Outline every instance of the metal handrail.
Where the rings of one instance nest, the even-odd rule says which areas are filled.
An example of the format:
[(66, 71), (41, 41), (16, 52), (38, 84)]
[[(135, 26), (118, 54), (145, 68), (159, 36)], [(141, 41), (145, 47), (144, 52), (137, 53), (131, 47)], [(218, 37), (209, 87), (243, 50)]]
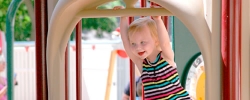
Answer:
[(14, 34), (13, 27), (14, 25), (13, 20), (14, 22), (16, 12), (18, 8), (22, 2), (22, 0), (12, 0), (8, 8), (7, 14), (6, 17), (6, 35), (7, 47), (6, 45), (7, 49), (7, 87), (8, 85), (7, 92), (8, 100), (14, 100), (13, 94), (14, 92), (14, 83), (13, 66), (13, 48)]

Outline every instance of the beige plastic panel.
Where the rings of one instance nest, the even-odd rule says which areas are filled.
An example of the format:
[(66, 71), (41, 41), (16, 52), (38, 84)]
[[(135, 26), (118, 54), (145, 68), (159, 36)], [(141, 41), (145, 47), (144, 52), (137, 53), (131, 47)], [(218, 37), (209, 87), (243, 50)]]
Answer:
[(250, 9), (249, 4), (250, 6), (250, 1), (248, 0), (242, 0), (242, 42), (242, 47), (241, 52), (242, 57), (241, 61), (242, 65), (242, 87), (241, 85), (242, 93), (242, 100), (250, 100), (250, 95), (249, 97), (250, 89), (250, 73), (249, 75), (250, 67), (249, 69), (250, 65)]
[[(65, 100), (65, 91), (64, 84), (65, 86), (64, 73), (64, 54), (67, 42), (69, 39), (70, 35), (76, 24), (81, 18), (92, 17), (120, 16), (132, 16), (139, 15), (143, 16), (158, 15), (173, 15), (179, 18), (190, 31), (195, 39), (201, 51), (205, 61), (206, 78), (206, 100), (220, 100), (220, 83), (219, 79), (220, 75), (220, 67), (219, 69), (220, 64), (218, 55), (220, 50), (219, 51), (220, 38), (218, 34), (219, 28), (212, 29), (212, 35), (208, 26), (204, 16), (203, 5), (203, 0), (151, 0), (154, 2), (159, 4), (168, 10), (160, 9), (153, 9), (149, 8), (147, 9), (143, 9), (138, 12), (137, 13), (138, 9), (133, 8), (134, 3), (138, 0), (125, 0), (126, 4), (127, 2), (128, 9), (120, 10), (115, 11), (115, 13), (111, 10), (96, 10), (96, 7), (102, 4), (112, 1), (113, 0), (59, 0), (52, 14), (49, 25), (48, 38), (47, 45), (48, 43), (47, 52), (48, 80), (49, 94), (49, 100)], [(216, 25), (218, 23), (213, 23), (214, 21), (218, 20), (220, 14), (216, 13), (213, 18), (212, 21), (212, 25)], [(219, 12), (219, 5), (212, 6), (217, 8), (212, 10)], [(213, 0), (213, 4), (219, 3), (219, 0)], [(148, 12), (154, 12), (152, 13), (146, 13)]]
[[(212, 17), (211, 20), (211, 49), (210, 56), (211, 54), (211, 65), (205, 67), (206, 77), (206, 86), (205, 90), (206, 94), (206, 100), (221, 100), (221, 63), (221, 56), (220, 43), (221, 39), (220, 35), (221, 29), (220, 30), (221, 16), (221, 11), (220, 13), (221, 5), (220, 0), (211, 0), (212, 6), (212, 12), (210, 16)], [(203, 38), (205, 38), (204, 36)]]

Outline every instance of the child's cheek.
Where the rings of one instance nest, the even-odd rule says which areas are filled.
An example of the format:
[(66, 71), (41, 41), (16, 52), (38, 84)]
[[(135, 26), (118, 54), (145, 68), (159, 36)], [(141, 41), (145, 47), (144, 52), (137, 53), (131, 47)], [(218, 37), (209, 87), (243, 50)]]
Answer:
[(132, 52), (132, 53), (136, 55), (137, 53), (135, 47), (131, 46), (130, 49)]
[(147, 43), (143, 43), (145, 44), (142, 44), (143, 49), (147, 48)]

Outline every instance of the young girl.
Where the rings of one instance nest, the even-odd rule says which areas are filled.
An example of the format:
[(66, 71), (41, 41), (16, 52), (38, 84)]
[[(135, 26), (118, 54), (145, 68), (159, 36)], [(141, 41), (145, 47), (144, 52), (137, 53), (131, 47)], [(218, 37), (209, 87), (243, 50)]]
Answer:
[[(0, 100), (7, 100), (7, 79), (4, 77), (0, 76)], [(3, 72), (5, 70), (6, 66), (6, 62), (5, 58), (3, 54), (0, 54), (0, 72)], [(14, 79), (14, 85), (17, 85), (16, 76)]]
[[(7, 82), (6, 78), (5, 78), (1, 76), (0, 77), (0, 100), (7, 100), (7, 94), (6, 96), (7, 88)], [(0, 53), (0, 72), (3, 72), (4, 71), (6, 66), (5, 62), (5, 58), (2, 53), (1, 55)]]
[[(165, 100), (192, 100), (186, 90), (182, 87), (180, 83), (179, 78), (174, 60), (174, 54), (171, 48), (169, 37), (164, 24), (160, 16), (152, 16), (153, 19), (146, 17), (140, 18), (136, 20), (129, 25), (128, 22), (128, 17), (121, 17), (120, 22), (120, 28), (121, 36), (123, 43), (126, 52), (130, 58), (136, 65), (141, 73), (141, 77), (144, 88), (144, 94), (145, 100), (156, 100), (160, 99)], [(116, 6), (113, 10), (122, 9), (124, 8), (121, 6)]]

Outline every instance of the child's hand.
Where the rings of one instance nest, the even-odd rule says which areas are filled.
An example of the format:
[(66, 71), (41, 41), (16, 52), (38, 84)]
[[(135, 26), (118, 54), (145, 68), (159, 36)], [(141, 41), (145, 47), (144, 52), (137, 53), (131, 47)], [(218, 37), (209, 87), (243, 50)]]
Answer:
[(16, 79), (14, 79), (14, 85), (18, 85), (18, 83)]
[[(116, 6), (112, 9), (114, 10), (125, 9), (125, 7), (121, 6)], [(121, 16), (121, 18), (128, 18), (125, 16)]]
[[(153, 16), (151, 17), (155, 20), (157, 20), (161, 19), (161, 16)], [(160, 8), (160, 7), (155, 5), (151, 5), (151, 8)]]
[(15, 72), (14, 77), (14, 85), (17, 85), (18, 83), (16, 79), (17, 75)]
[(115, 6), (113, 9), (115, 10), (124, 9), (124, 7), (122, 6)]

